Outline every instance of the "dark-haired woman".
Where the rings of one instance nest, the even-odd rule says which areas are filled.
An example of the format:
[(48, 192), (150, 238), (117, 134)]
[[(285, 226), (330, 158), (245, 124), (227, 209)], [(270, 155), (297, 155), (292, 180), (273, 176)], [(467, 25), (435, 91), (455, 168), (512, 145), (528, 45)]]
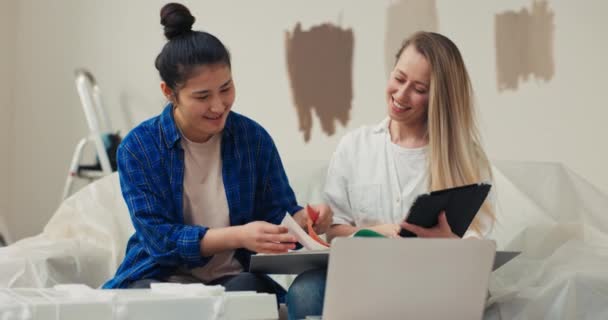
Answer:
[[(285, 173), (277, 150), (270, 136), (260, 125), (248, 118), (231, 111), (235, 96), (235, 85), (232, 78), (229, 52), (219, 39), (208, 33), (190, 30), (195, 19), (184, 5), (172, 3), (161, 8), (161, 21), (168, 41), (154, 62), (161, 76), (161, 90), (169, 102), (161, 114), (140, 124), (125, 137), (118, 151), (117, 162), (123, 196), (129, 209), (135, 233), (128, 242), (125, 258), (113, 278), (103, 288), (144, 288), (155, 282), (198, 282), (223, 285), (228, 291), (245, 290), (273, 293), (280, 297), (285, 292), (266, 275), (246, 273), (251, 253), (280, 253), (295, 248), (295, 240), (280, 223), (288, 211), (301, 226), (306, 226), (308, 217), (297, 203)], [(331, 212), (327, 206), (317, 205), (320, 215), (315, 226), (318, 232), (324, 232), (332, 221)]]

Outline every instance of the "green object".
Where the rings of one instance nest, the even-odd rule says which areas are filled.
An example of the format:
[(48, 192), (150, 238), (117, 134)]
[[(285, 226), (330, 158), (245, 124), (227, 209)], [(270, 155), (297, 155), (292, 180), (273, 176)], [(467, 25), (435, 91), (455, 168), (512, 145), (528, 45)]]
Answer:
[(353, 234), (353, 237), (374, 237), (385, 238), (385, 236), (377, 232), (367, 229), (362, 229)]

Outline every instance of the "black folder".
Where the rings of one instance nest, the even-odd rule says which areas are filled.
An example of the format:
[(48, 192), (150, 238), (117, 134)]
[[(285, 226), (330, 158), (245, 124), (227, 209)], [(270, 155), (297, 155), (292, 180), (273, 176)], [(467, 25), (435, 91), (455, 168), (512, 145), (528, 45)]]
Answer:
[[(411, 207), (405, 222), (427, 228), (434, 227), (438, 222), (438, 217), (441, 211), (445, 211), (448, 223), (451, 228), (453, 233), (461, 237), (464, 235), (486, 198), (491, 188), (491, 184), (479, 183), (435, 191), (418, 196)], [(416, 237), (416, 235), (402, 228), (399, 235), (403, 237)]]

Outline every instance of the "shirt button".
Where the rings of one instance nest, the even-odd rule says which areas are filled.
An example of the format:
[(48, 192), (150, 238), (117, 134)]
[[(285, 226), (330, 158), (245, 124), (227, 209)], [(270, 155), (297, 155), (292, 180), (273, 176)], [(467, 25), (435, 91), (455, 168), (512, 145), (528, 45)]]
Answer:
[(400, 198), (397, 198), (396, 201), (398, 204), (400, 202)]

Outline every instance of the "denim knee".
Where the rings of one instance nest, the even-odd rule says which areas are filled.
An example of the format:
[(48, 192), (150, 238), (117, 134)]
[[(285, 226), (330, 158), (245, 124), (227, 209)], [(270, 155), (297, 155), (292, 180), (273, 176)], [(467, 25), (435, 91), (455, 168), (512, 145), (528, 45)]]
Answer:
[(295, 319), (302, 319), (308, 316), (316, 316), (322, 314), (323, 303), (326, 279), (326, 269), (316, 269), (307, 271), (299, 275), (290, 286), (287, 295), (287, 299), (288, 315), (290, 320)]
[(306, 294), (307, 296), (310, 294), (318, 294), (324, 292), (325, 288), (326, 274), (326, 270), (322, 269), (313, 269), (315, 270), (310, 270), (298, 275), (289, 288), (288, 295), (295, 295)]

